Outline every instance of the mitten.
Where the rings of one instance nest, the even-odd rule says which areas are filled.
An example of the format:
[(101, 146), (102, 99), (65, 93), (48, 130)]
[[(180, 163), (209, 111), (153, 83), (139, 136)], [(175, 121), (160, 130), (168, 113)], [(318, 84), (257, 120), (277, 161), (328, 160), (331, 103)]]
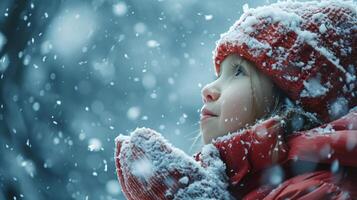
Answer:
[(198, 162), (180, 150), (174, 147), (170, 144), (158, 133), (153, 130), (146, 128), (138, 128), (128, 136), (121, 135), (116, 138), (116, 151), (115, 158), (118, 178), (122, 188), (123, 192), (128, 200), (150, 200), (173, 199), (233, 199), (227, 190), (227, 178), (225, 172), (225, 166), (219, 157), (219, 153), (213, 145), (207, 145), (202, 149), (200, 162)]

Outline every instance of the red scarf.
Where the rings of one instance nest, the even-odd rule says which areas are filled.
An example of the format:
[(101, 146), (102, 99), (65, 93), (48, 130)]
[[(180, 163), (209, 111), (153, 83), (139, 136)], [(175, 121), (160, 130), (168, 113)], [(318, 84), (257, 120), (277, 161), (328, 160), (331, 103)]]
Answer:
[[(286, 121), (280, 117), (274, 117), (260, 123), (247, 130), (228, 135), (218, 139), (213, 143), (216, 148), (217, 155), (211, 157), (212, 163), (220, 163), (219, 159), (225, 163), (229, 185), (228, 190), (236, 199), (262, 199), (266, 200), (279, 199), (357, 199), (357, 111), (355, 110), (337, 120), (310, 130), (297, 132), (287, 135)], [(227, 192), (223, 183), (218, 187), (211, 185), (213, 181), (205, 182), (209, 164), (202, 154), (196, 154), (197, 163), (182, 152), (174, 153), (174, 148), (156, 132), (149, 130), (143, 134), (137, 134), (136, 138), (122, 137), (117, 139), (116, 165), (118, 177), (125, 195), (129, 199), (134, 200), (171, 199), (175, 197), (179, 199), (188, 199), (177, 197), (178, 190), (184, 191), (179, 194), (193, 199), (200, 197), (215, 199), (224, 199), (221, 194)], [(160, 172), (143, 181), (135, 174), (139, 172), (132, 171), (131, 164), (137, 157), (148, 158), (158, 153), (163, 157), (171, 157), (183, 164), (167, 163), (167, 167), (161, 165)], [(274, 167), (284, 175), (275, 183), (264, 180), (264, 176), (272, 174)], [(291, 166), (296, 165), (300, 167), (312, 162), (316, 166), (309, 171), (293, 172)], [(154, 146), (138, 146), (137, 140), (153, 142)], [(200, 181), (204, 187), (197, 187), (192, 190), (185, 191), (189, 186), (193, 186)]]
[[(230, 180), (231, 188), (231, 192), (237, 197), (251, 199), (271, 199), (266, 197), (275, 187), (268, 183), (262, 182), (262, 177), (266, 169), (277, 164), (282, 167), (283, 173), (286, 175), (285, 184), (290, 183), (295, 178), (290, 175), (292, 163), (314, 163), (318, 165), (346, 167), (349, 169), (353, 169), (349, 176), (357, 177), (357, 111), (351, 111), (349, 114), (337, 120), (313, 129), (306, 131), (295, 132), (284, 138), (282, 137), (286, 133), (284, 120), (280, 117), (275, 117), (267, 120), (254, 126), (248, 130), (218, 139), (214, 144), (219, 150), (221, 155), (221, 159), (226, 163), (226, 171)], [(346, 181), (346, 188), (353, 188), (356, 192), (357, 188), (357, 181), (351, 186), (350, 182)], [(338, 186), (344, 185), (342, 178), (339, 182), (335, 180), (327, 183), (333, 183)], [(316, 183), (320, 183), (321, 176), (311, 176)], [(323, 174), (324, 177), (332, 177), (334, 174)], [(295, 188), (302, 191), (303, 186)], [(244, 196), (251, 191), (253, 191), (248, 196)], [(306, 186), (311, 187), (310, 182)], [(300, 183), (294, 183), (297, 187)], [(272, 199), (278, 198), (275, 195)], [(357, 198), (357, 196), (352, 197)]]

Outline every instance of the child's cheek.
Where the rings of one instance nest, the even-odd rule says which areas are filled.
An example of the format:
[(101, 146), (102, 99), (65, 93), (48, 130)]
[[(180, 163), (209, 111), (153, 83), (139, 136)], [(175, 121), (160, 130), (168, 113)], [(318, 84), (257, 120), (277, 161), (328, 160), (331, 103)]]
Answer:
[(252, 123), (250, 122), (255, 120), (251, 119), (253, 115), (252, 114), (252, 100), (250, 92), (242, 88), (236, 88), (241, 90), (233, 90), (228, 94), (224, 104), (222, 104), (222, 109), (221, 122), (225, 130), (225, 132), (232, 132), (237, 130), (243, 127), (247, 124)]

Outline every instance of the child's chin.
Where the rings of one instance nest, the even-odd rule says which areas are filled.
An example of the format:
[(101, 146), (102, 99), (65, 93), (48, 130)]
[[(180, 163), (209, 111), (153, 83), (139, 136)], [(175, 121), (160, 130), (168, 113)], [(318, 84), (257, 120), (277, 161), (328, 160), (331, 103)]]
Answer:
[(204, 144), (208, 144), (211, 143), (213, 138), (209, 137), (211, 136), (203, 135), (203, 140)]
[(219, 119), (218, 121), (217, 118), (212, 118), (205, 121), (203, 122), (205, 123), (200, 123), (200, 130), (202, 134), (203, 138), (206, 144), (206, 140), (207, 141), (210, 143), (212, 139), (216, 138), (222, 134), (222, 129), (221, 131), (219, 127), (221, 127), (219, 123)]
[(219, 136), (217, 131), (207, 130), (202, 130), (201, 128), (201, 130), (203, 141), (206, 144), (211, 143), (213, 139), (218, 138), (216, 137), (220, 137)]

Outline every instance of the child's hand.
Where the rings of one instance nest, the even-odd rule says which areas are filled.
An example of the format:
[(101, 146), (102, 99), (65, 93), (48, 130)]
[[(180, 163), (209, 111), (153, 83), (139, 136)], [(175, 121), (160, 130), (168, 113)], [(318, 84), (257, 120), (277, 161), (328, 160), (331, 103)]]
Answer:
[(194, 198), (215, 199), (232, 199), (226, 188), (227, 188), (225, 170), (225, 166), (219, 158), (219, 154), (216, 148), (212, 145), (205, 146), (201, 154), (203, 167), (191, 157), (187, 155), (182, 151), (172, 146), (158, 133), (150, 129), (145, 128), (141, 128), (136, 130), (129, 136), (119, 136), (116, 140), (117, 145), (116, 158), (117, 174), (125, 196), (130, 200), (190, 199)]

